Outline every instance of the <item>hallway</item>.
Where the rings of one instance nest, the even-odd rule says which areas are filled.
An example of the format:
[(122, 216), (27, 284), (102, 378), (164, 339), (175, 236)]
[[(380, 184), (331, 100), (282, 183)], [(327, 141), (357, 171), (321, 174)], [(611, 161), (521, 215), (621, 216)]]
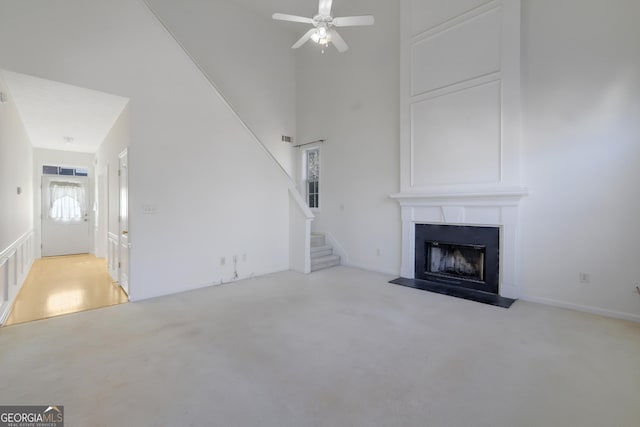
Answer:
[(6, 321), (5, 326), (58, 316), (127, 302), (128, 298), (120, 286), (113, 282), (107, 271), (106, 261), (89, 254), (42, 258), (35, 261), (29, 274), (13, 305), (11, 313)]

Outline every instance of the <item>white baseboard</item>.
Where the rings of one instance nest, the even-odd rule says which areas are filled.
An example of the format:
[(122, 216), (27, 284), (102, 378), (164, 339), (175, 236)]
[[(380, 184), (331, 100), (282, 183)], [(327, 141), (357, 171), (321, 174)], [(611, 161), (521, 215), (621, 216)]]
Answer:
[(119, 282), (118, 272), (119, 252), (119, 237), (116, 233), (108, 232), (107, 241), (107, 252), (106, 256), (107, 260), (108, 272), (114, 282)]
[(621, 319), (640, 323), (640, 315), (603, 309), (595, 307), (560, 301), (546, 298), (531, 296), (524, 296), (519, 299), (525, 301), (547, 305), (555, 307), (579, 311), (599, 315), (606, 317)]
[(0, 326), (5, 323), (10, 314), (13, 303), (17, 295), (25, 282), (34, 260), (34, 231), (30, 230), (5, 249), (0, 252)]
[[(561, 301), (546, 298), (531, 296), (523, 296), (518, 299), (525, 301), (561, 308), (588, 313), (616, 319), (620, 319), (640, 323), (640, 315), (637, 314), (621, 312), (590, 306)], [(396, 271), (390, 271), (373, 268), (355, 263), (343, 263), (342, 265), (359, 269), (398, 277), (400, 274)]]

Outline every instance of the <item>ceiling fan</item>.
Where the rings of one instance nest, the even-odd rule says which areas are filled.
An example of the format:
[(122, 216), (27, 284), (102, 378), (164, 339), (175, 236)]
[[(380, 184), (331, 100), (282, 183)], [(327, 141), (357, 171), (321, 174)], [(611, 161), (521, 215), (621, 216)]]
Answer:
[(374, 24), (374, 17), (370, 15), (362, 16), (339, 17), (333, 18), (331, 14), (332, 0), (319, 0), (318, 14), (311, 18), (278, 13), (274, 13), (272, 17), (275, 20), (280, 20), (301, 23), (311, 24), (315, 26), (302, 36), (291, 48), (295, 49), (299, 48), (310, 39), (324, 48), (328, 46), (329, 42), (333, 43), (337, 50), (341, 53), (347, 51), (349, 47), (334, 27), (365, 26)]

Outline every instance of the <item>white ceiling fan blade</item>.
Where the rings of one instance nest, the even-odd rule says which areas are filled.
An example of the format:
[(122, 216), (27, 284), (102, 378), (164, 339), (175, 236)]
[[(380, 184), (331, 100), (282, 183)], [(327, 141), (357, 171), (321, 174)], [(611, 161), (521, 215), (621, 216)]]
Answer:
[(308, 41), (315, 32), (316, 30), (317, 29), (313, 28), (303, 35), (292, 47), (292, 49), (296, 49), (300, 47)]
[(271, 16), (274, 20), (278, 20), (294, 22), (309, 24), (313, 24), (313, 19), (304, 17), (286, 14), (279, 13), (275, 13)]
[(344, 40), (335, 29), (332, 28), (328, 30), (328, 32), (331, 41), (339, 52), (342, 53), (348, 50), (349, 48), (345, 41)]
[(321, 16), (330, 16), (331, 12), (332, 2), (332, 0), (319, 0), (319, 9), (318, 14)]
[(339, 17), (333, 19), (333, 25), (337, 27), (360, 26), (364, 26), (373, 25), (375, 22), (374, 16), (367, 15), (365, 16), (361, 16)]

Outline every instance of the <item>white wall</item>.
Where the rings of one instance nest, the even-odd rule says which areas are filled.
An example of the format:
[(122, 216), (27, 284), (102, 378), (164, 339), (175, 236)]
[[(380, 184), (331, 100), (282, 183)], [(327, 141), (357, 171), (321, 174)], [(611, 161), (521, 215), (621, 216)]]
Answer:
[(0, 325), (4, 323), (9, 315), (11, 306), (27, 275), (33, 260), (34, 247), (33, 238), (33, 150), (24, 125), (0, 69), (0, 91), (7, 101), (0, 104)]
[(291, 48), (291, 34), (271, 19), (257, 14), (229, 0), (185, 0), (177, 2), (172, 0), (148, 0), (154, 10), (171, 31), (205, 71), (243, 119), (277, 159), (286, 171), (292, 176), (295, 168), (295, 151), (290, 143), (281, 142), (281, 135), (295, 136), (295, 56)]
[[(42, 242), (42, 225), (41, 221), (42, 197), (42, 191), (41, 187), (42, 177), (42, 169), (43, 165), (55, 166), (82, 167), (89, 169), (89, 177), (87, 205), (90, 213), (92, 211), (94, 190), (94, 181), (93, 154), (36, 148), (34, 150), (33, 179), (34, 188), (33, 195), (33, 217), (35, 220), (33, 225), (34, 229), (35, 257), (38, 258), (42, 256), (41, 246)], [(89, 215), (89, 246), (90, 250), (94, 247), (93, 240), (93, 215)]]
[(348, 256), (349, 264), (398, 275), (400, 266), (400, 218), (398, 204), (388, 197), (399, 190), (399, 11), (398, 2), (374, 2), (359, 0), (334, 4), (334, 15), (340, 16), (374, 14), (377, 22), (371, 27), (348, 28), (340, 29), (341, 34), (351, 49), (340, 55), (331, 45), (323, 55), (314, 43), (309, 43), (300, 49), (297, 64), (297, 130), (299, 143), (322, 139), (328, 140), (321, 147), (321, 206), (312, 225), (314, 231), (328, 232), (342, 245)]
[[(639, 283), (638, 254), (640, 206), (638, 187), (640, 180), (640, 53), (638, 46), (640, 38), (640, 3), (635, 0), (615, 0), (604, 2), (597, 0), (524, 0), (523, 5), (523, 77), (525, 150), (524, 154), (525, 184), (530, 190), (530, 196), (524, 200), (523, 235), (524, 286), (528, 298), (640, 320), (640, 298), (633, 286)], [(590, 283), (579, 284), (579, 271), (590, 274)]]
[[(0, 253), (33, 228), (33, 152), (30, 141), (7, 86), (0, 71), (0, 91), (6, 95), (7, 103), (0, 103)], [(21, 194), (17, 194), (17, 187), (21, 187)]]
[[(137, 300), (182, 291), (247, 276), (288, 269), (288, 178), (254, 141), (174, 41), (141, 3), (132, 1), (64, 0), (39, 4), (37, 9), (26, 3), (1, 0), (0, 5), (0, 49), (3, 61), (16, 71), (128, 97), (131, 117), (131, 143), (129, 148), (131, 273), (130, 299)], [(143, 205), (154, 205), (158, 211), (153, 215), (143, 215)], [(233, 255), (238, 255), (237, 271), (233, 268)], [(222, 257), (226, 258), (225, 265), (219, 265)]]
[[(523, 200), (521, 220), (522, 268), (520, 279), (526, 299), (640, 320), (640, 300), (632, 285), (639, 283), (635, 248), (640, 238), (640, 201), (637, 190), (640, 174), (637, 162), (640, 157), (640, 58), (638, 51), (640, 2), (620, 0), (610, 2), (567, 0), (559, 3), (551, 0), (522, 1), (522, 58), (523, 120), (522, 185), (531, 191)], [(381, 10), (387, 8), (386, 16), (397, 23), (396, 5), (353, 2), (348, 12), (373, 12), (378, 19), (372, 33), (360, 28), (344, 34), (353, 49), (347, 56), (339, 56), (330, 49), (324, 56), (306, 46), (298, 59), (298, 140), (329, 139), (323, 147), (323, 204), (313, 228), (331, 232), (345, 246), (354, 264), (397, 273), (395, 249), (400, 231), (394, 206), (386, 203), (385, 196), (400, 189), (398, 183), (396, 76), (397, 52), (395, 24), (385, 24)], [(392, 252), (383, 253), (380, 262), (373, 253), (383, 239), (391, 243)], [(579, 284), (579, 271), (589, 274), (590, 284)]]
[(131, 123), (129, 104), (123, 110), (108, 133), (95, 155), (95, 175), (97, 180), (98, 175), (103, 174), (106, 181), (107, 193), (104, 199), (98, 196), (103, 202), (98, 208), (100, 214), (105, 215), (103, 226), (105, 227), (98, 230), (97, 246), (99, 245), (101, 249), (99, 252), (104, 255), (106, 252), (106, 236), (108, 232), (118, 235), (119, 231), (118, 217), (119, 213), (119, 179), (118, 175), (119, 163), (119, 156), (130, 144)]

